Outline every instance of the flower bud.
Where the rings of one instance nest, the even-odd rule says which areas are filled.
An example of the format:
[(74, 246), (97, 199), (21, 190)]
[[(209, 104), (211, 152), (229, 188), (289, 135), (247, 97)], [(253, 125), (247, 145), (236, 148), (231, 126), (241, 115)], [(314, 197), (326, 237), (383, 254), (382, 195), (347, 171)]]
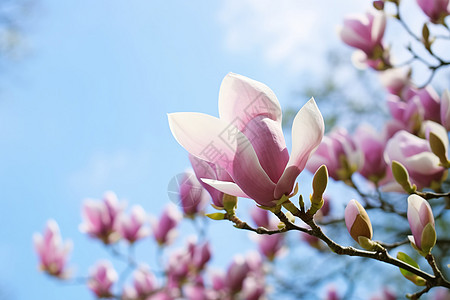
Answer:
[(231, 264), (228, 268), (226, 276), (226, 284), (230, 290), (230, 291), (234, 292), (238, 292), (242, 290), (244, 280), (247, 276), (250, 270), (248, 265), (243, 256), (236, 256)]
[(380, 10), (380, 11), (384, 9), (384, 1), (382, 1), (376, 0), (378, 1), (373, 1), (373, 7), (378, 10)]
[[(439, 158), (431, 152), (429, 141), (426, 140), (403, 130), (401, 130), (394, 135), (387, 143), (384, 154), (386, 162), (390, 165), (394, 161), (401, 163), (407, 170), (412, 184), (416, 185), (419, 190), (428, 187), (436, 190), (441, 184), (444, 178), (446, 170), (441, 166)], [(402, 185), (406, 192), (411, 193), (415, 191), (402, 184), (407, 182), (398, 180), (401, 185)], [(433, 130), (433, 133), (438, 132)]]
[(63, 243), (58, 225), (55, 220), (48, 220), (43, 236), (39, 233), (35, 233), (33, 237), (34, 246), (40, 261), (40, 269), (52, 276), (62, 279), (68, 277), (68, 273), (66, 269), (66, 265), (69, 253), (72, 247), (72, 243), (69, 240)]
[(90, 277), (87, 284), (90, 290), (94, 292), (97, 297), (102, 298), (109, 298), (113, 296), (112, 289), (113, 284), (118, 280), (118, 275), (109, 261), (100, 261), (96, 266), (91, 269), (90, 273)]
[(147, 217), (145, 212), (143, 208), (138, 205), (133, 206), (129, 215), (123, 215), (119, 218), (118, 223), (118, 231), (122, 237), (128, 241), (129, 243), (133, 243), (138, 240), (147, 236), (150, 234), (149, 228), (146, 227), (145, 224), (147, 221)]
[(436, 24), (445, 24), (444, 21), (445, 17), (450, 14), (449, 0), (417, 0), (417, 3), (425, 14), (429, 17), (430, 21)]
[(345, 222), (348, 230), (353, 239), (365, 248), (368, 246), (369, 242), (372, 238), (372, 226), (369, 218), (364, 208), (355, 200), (351, 200), (348, 204), (345, 210)]
[(152, 224), (153, 230), (153, 234), (155, 239), (159, 245), (164, 245), (170, 243), (174, 237), (175, 232), (175, 228), (182, 217), (180, 213), (176, 207), (172, 203), (166, 207), (160, 219)]
[(417, 195), (410, 195), (408, 198), (408, 206), (407, 215), (410, 226), (413, 236), (408, 237), (412, 243), (413, 247), (417, 249), (421, 255), (425, 256), (429, 254), (436, 242), (436, 236), (434, 219), (432, 211), (430, 206), (428, 202), (423, 198)]
[(187, 217), (192, 218), (198, 213), (203, 210), (205, 206), (209, 199), (206, 191), (198, 180), (195, 175), (189, 172), (184, 172), (181, 182), (179, 186), (179, 197), (181, 206), (184, 213)]
[(92, 237), (100, 239), (104, 244), (108, 244), (116, 242), (120, 238), (120, 234), (116, 231), (118, 220), (123, 211), (125, 204), (124, 202), (120, 203), (118, 200), (116, 195), (112, 192), (106, 192), (102, 201), (88, 199), (83, 203), (82, 212), (83, 222), (80, 226), (80, 231), (86, 233)]

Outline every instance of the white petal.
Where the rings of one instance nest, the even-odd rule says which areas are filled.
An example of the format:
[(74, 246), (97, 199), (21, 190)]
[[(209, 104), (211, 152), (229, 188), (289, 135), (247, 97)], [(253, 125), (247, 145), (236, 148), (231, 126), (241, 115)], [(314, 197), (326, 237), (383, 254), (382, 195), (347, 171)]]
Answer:
[(241, 75), (230, 73), (223, 79), (220, 89), (219, 96), (219, 110), (220, 118), (235, 125), (241, 130), (244, 128), (248, 121), (259, 115), (263, 115), (267, 116), (271, 119), (281, 123), (282, 114), (280, 105), (275, 95), (271, 89), (264, 84)]
[(207, 184), (224, 193), (230, 195), (240, 197), (251, 198), (245, 194), (238, 185), (232, 182), (230, 182), (215, 180), (203, 178), (201, 178), (202, 181)]

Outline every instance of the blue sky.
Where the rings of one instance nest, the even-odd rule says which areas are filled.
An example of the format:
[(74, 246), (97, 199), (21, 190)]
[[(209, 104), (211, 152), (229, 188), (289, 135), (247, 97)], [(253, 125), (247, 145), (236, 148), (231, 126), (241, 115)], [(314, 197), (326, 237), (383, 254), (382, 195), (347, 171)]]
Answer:
[[(346, 49), (337, 39), (334, 29), (346, 12), (362, 12), (371, 3), (352, 0), (345, 6), (327, 1), (328, 6), (302, 1), (285, 0), (281, 1), (119, 1), (115, 0), (77, 1), (40, 1), (27, 27), (27, 54), (22, 61), (3, 73), (0, 95), (0, 180), (2, 188), (0, 259), (0, 287), (7, 299), (93, 299), (85, 287), (60, 285), (37, 272), (37, 258), (32, 249), (31, 235), (42, 230), (47, 219), (54, 218), (59, 224), (64, 238), (71, 238), (74, 242), (71, 264), (76, 266), (77, 274), (86, 274), (89, 266), (99, 258), (108, 257), (102, 247), (78, 232), (82, 200), (87, 197), (100, 198), (105, 190), (112, 190), (131, 204), (139, 203), (150, 213), (158, 215), (168, 201), (167, 185), (171, 178), (189, 166), (186, 153), (170, 135), (166, 113), (181, 111), (197, 111), (217, 115), (217, 98), (221, 80), (230, 70), (264, 82), (274, 90), (283, 106), (293, 103), (292, 91), (307, 73), (320, 74), (323, 55), (330, 46)], [(216, 264), (220, 266), (231, 260), (229, 253), (239, 252), (244, 244), (249, 249), (247, 234), (229, 230), (231, 224), (222, 223), (209, 226), (214, 242), (229, 247), (227, 253), (222, 253), (216, 248)], [(139, 246), (142, 256), (151, 258), (152, 244), (148, 241)], [(228, 239), (232, 236), (235, 241), (231, 246)]]

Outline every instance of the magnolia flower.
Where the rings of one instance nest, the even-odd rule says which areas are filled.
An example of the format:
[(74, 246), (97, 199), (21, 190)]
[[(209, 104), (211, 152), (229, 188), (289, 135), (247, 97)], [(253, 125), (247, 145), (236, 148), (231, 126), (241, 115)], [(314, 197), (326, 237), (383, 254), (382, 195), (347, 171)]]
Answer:
[(173, 204), (168, 204), (165, 209), (159, 220), (152, 222), (153, 234), (155, 239), (159, 245), (163, 245), (168, 244), (172, 241), (175, 235), (175, 229), (178, 223), (182, 218), (181, 214), (178, 210)]
[(194, 245), (192, 253), (192, 261), (191, 259), (192, 265), (195, 269), (201, 271), (199, 270), (205, 269), (204, 268), (206, 264), (211, 258), (211, 251), (210, 246), (208, 242), (204, 242), (206, 243), (195, 245)]
[(203, 209), (206, 204), (208, 200), (206, 192), (198, 180), (195, 175), (189, 172), (185, 172), (181, 180), (179, 187), (179, 194), (181, 206), (185, 215), (189, 217), (193, 217), (197, 213)]
[(407, 101), (403, 101), (400, 97), (393, 95), (389, 95), (387, 99), (387, 105), (393, 118), (402, 124), (403, 128), (411, 132), (415, 132), (418, 128), (424, 119), (425, 113), (425, 109), (422, 104), (419, 97), (413, 97)]
[(90, 273), (90, 277), (87, 283), (89, 289), (93, 292), (100, 298), (108, 298), (113, 295), (112, 291), (112, 287), (114, 283), (118, 280), (118, 275), (109, 261), (101, 261), (95, 266), (91, 269)]
[(436, 187), (442, 181), (445, 169), (439, 165), (440, 161), (438, 157), (430, 151), (429, 142), (403, 130), (396, 133), (387, 143), (384, 154), (385, 159), (388, 165), (392, 166), (392, 161), (396, 161), (400, 163), (407, 169), (411, 183), (416, 185), (419, 189), (426, 187)]
[(149, 229), (145, 225), (147, 219), (146, 214), (143, 208), (138, 205), (133, 206), (129, 215), (123, 215), (119, 218), (117, 228), (120, 235), (131, 243), (133, 243), (138, 240), (149, 235), (150, 233)]
[(250, 270), (250, 269), (243, 256), (235, 256), (232, 262), (227, 271), (226, 276), (225, 282), (229, 290), (233, 293), (238, 292), (242, 290), (244, 280), (247, 276)]
[(247, 277), (246, 277), (243, 283), (242, 294), (244, 299), (249, 300), (255, 300), (264, 299), (263, 297), (266, 292), (266, 283), (260, 278), (253, 276), (249, 276)]
[(386, 70), (380, 73), (380, 80), (382, 84), (387, 90), (391, 94), (396, 95), (403, 99), (405, 95), (412, 85), (411, 78), (411, 68), (394, 68)]
[(115, 242), (119, 239), (120, 235), (116, 231), (118, 219), (124, 208), (124, 203), (119, 203), (116, 195), (112, 192), (106, 192), (102, 201), (88, 199), (83, 203), (82, 211), (83, 223), (79, 225), (80, 231), (88, 234), (92, 237), (100, 239), (103, 243), (108, 244)]
[(444, 24), (444, 18), (450, 14), (450, 9), (449, 0), (417, 0), (418, 5), (419, 5), (422, 10), (430, 19), (430, 21), (437, 24), (438, 23)]
[(261, 227), (269, 228), (269, 224), (270, 224), (268, 211), (264, 209), (262, 209), (256, 206), (255, 206), (251, 208), (250, 213), (252, 220), (256, 225), (256, 226)]
[(276, 255), (280, 253), (284, 244), (284, 235), (282, 234), (274, 234), (272, 235), (265, 235), (257, 236), (258, 247), (260, 252), (270, 261), (272, 261), (275, 259)]
[(376, 12), (368, 12), (364, 15), (357, 15), (346, 17), (344, 20), (344, 25), (339, 28), (339, 34), (342, 41), (352, 47), (360, 49), (354, 53), (353, 60), (356, 65), (366, 64), (375, 69), (385, 69), (388, 58), (383, 48), (382, 41), (386, 24), (386, 17), (384, 13)]
[(336, 180), (344, 180), (350, 178), (351, 175), (360, 168), (363, 158), (362, 152), (357, 147), (351, 137), (345, 129), (339, 128), (332, 131), (331, 133), (324, 137), (317, 150), (311, 157), (306, 166), (309, 171), (313, 173), (322, 165), (325, 164), (328, 170), (329, 176)]
[(441, 98), (440, 107), (440, 119), (441, 123), (445, 128), (448, 131), (450, 131), (450, 94), (449, 90), (445, 90)]
[(33, 236), (34, 247), (39, 257), (41, 270), (46, 272), (50, 275), (65, 279), (69, 274), (66, 270), (66, 266), (68, 255), (72, 248), (72, 244), (69, 240), (63, 243), (58, 225), (55, 220), (48, 220), (43, 235), (36, 233)]
[(324, 130), (324, 122), (315, 102), (312, 98), (297, 114), (293, 121), (292, 134), (292, 152), (289, 156), (285, 143), (281, 125), (281, 108), (275, 95), (266, 85), (243, 76), (230, 73), (224, 79), (221, 86), (219, 96), (219, 118), (199, 113), (182, 112), (169, 114), (169, 123), (172, 133), (177, 141), (190, 153), (198, 158), (214, 164), (223, 169), (231, 176), (233, 182), (216, 180), (201, 179), (220, 191), (230, 195), (254, 199), (259, 204), (265, 206), (274, 206), (277, 200), (283, 196), (291, 193), (297, 177), (304, 168), (309, 157), (321, 141)]
[(414, 194), (408, 197), (408, 205), (407, 216), (413, 236), (408, 236), (413, 246), (418, 249), (421, 254), (425, 256), (430, 253), (431, 249), (435, 245), (436, 239), (435, 224), (433, 214), (431, 208), (429, 204), (426, 200), (419, 196)]
[(436, 122), (440, 122), (440, 98), (438, 94), (430, 84), (424, 88), (413, 90), (412, 97), (418, 97), (423, 107), (424, 111), (424, 120), (431, 120)]
[(367, 240), (371, 240), (373, 235), (371, 222), (364, 208), (355, 200), (351, 200), (348, 204), (345, 210), (345, 221), (348, 231), (354, 240), (358, 243), (365, 248)]
[(361, 151), (364, 157), (363, 163), (358, 172), (366, 178), (372, 180), (376, 182), (382, 178), (385, 174), (387, 165), (383, 157), (385, 142), (383, 136), (376, 132), (372, 126), (365, 124), (358, 127), (353, 135), (353, 139), (358, 147)]
[(136, 270), (133, 275), (133, 289), (135, 293), (136, 297), (140, 299), (150, 295), (150, 294), (156, 290), (157, 286), (156, 278), (154, 274), (149, 270), (148, 266), (143, 265)]
[(349, 16), (344, 19), (344, 25), (339, 30), (339, 34), (343, 42), (350, 46), (362, 50), (369, 58), (373, 55), (376, 47), (380, 47), (382, 46), (381, 42), (384, 34), (386, 23), (386, 18), (385, 14), (377, 12), (368, 12), (364, 15), (360, 14), (360, 15)]

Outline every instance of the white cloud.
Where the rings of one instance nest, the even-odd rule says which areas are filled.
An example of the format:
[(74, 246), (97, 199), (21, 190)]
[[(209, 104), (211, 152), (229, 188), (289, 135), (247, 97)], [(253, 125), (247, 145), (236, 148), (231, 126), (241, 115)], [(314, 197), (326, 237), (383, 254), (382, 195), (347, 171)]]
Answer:
[(241, 53), (259, 54), (267, 63), (274, 65), (283, 65), (294, 71), (307, 67), (309, 68), (322, 59), (323, 55), (337, 40), (335, 27), (341, 23), (344, 15), (350, 12), (364, 12), (361, 2), (356, 0), (348, 1), (345, 6), (341, 1), (337, 2), (333, 0), (312, 1), (304, 0), (228, 0), (223, 2), (218, 18), (225, 30), (225, 46), (231, 51)]

